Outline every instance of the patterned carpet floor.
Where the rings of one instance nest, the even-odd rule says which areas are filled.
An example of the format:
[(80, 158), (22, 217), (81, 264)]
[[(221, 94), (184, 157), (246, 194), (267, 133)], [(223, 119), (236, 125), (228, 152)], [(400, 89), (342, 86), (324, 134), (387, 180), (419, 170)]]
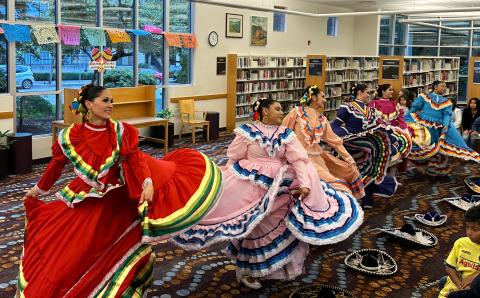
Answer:
[[(156, 263), (153, 283), (146, 297), (287, 297), (298, 288), (310, 284), (325, 284), (346, 289), (358, 297), (397, 297), (401, 298), (414, 297), (435, 297), (439, 294), (436, 285), (439, 278), (445, 274), (444, 261), (455, 239), (465, 235), (462, 218), (463, 212), (452, 207), (439, 199), (464, 193), (463, 179), (467, 176), (480, 174), (478, 166), (471, 163), (461, 162), (453, 162), (454, 170), (450, 176), (440, 179), (435, 179), (420, 175), (413, 178), (402, 175), (398, 178), (403, 184), (392, 199), (377, 198), (375, 208), (366, 212), (364, 224), (353, 236), (339, 244), (319, 247), (311, 246), (309, 257), (306, 261), (305, 273), (294, 281), (265, 281), (262, 290), (251, 290), (238, 284), (235, 280), (235, 268), (227, 258), (220, 253), (224, 245), (220, 244), (199, 252), (187, 252), (167, 242), (156, 245)], [(17, 274), (23, 239), (24, 215), (22, 201), (23, 194), (36, 183), (47, 164), (34, 165), (34, 170), (32, 174), (12, 176), (0, 181), (0, 297), (14, 297)], [(423, 213), (432, 209), (449, 216), (446, 225), (434, 228), (423, 226), (419, 223), (414, 225), (434, 233), (439, 239), (438, 245), (432, 248), (423, 248), (408, 246), (379, 234), (376, 228), (385, 227), (399, 227), (408, 222), (413, 223), (412, 217), (416, 213)], [(347, 268), (344, 263), (344, 258), (354, 250), (363, 248), (377, 248), (385, 251), (395, 258), (398, 265), (397, 273), (389, 277), (373, 277), (364, 275)], [(232, 135), (222, 134), (219, 139), (208, 144), (200, 143), (195, 146), (191, 146), (186, 138), (175, 144), (175, 148), (184, 147), (193, 147), (212, 157), (220, 166), (226, 163), (226, 149), (233, 139)], [(73, 172), (71, 166), (66, 166), (63, 174), (52, 190), (55, 191), (72, 178)], [(143, 150), (159, 158), (163, 151), (159, 148), (142, 145)], [(302, 297), (318, 297), (313, 292)], [(46, 199), (53, 199), (53, 194)]]

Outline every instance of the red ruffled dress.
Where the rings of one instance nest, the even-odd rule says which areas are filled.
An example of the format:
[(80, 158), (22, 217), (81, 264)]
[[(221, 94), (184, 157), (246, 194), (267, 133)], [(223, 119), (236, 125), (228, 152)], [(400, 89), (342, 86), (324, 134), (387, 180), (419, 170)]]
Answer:
[[(73, 164), (76, 177), (55, 194), (58, 199), (48, 204), (31, 196), (25, 200), (26, 226), (24, 248), (18, 283), (21, 296), (29, 297), (141, 297), (151, 281), (154, 257), (150, 244), (169, 238), (197, 223), (214, 205), (221, 185), (221, 174), (217, 166), (202, 153), (188, 149), (177, 150), (158, 160), (138, 150), (138, 131), (128, 124), (110, 120), (106, 126), (95, 126), (91, 124), (75, 124), (60, 133), (58, 140), (53, 146), (52, 160), (35, 188), (42, 194), (46, 193), (60, 176), (63, 168), (69, 161)], [(152, 203), (138, 204), (143, 184), (151, 179), (155, 190)]]

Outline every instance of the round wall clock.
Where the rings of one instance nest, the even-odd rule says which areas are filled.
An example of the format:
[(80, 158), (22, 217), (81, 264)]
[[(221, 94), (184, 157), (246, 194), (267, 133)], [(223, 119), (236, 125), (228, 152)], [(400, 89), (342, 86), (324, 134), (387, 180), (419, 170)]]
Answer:
[(208, 40), (210, 45), (212, 46), (216, 46), (218, 43), (218, 33), (215, 31), (211, 31), (208, 36)]

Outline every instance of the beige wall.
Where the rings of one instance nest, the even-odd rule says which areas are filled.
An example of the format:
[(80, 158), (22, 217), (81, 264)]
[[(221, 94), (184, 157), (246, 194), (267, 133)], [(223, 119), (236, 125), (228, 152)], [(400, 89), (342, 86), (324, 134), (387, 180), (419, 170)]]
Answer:
[(354, 41), (354, 55), (369, 55), (374, 56), (378, 55), (379, 28), (380, 16), (356, 16), (354, 23), (355, 27), (353, 43)]

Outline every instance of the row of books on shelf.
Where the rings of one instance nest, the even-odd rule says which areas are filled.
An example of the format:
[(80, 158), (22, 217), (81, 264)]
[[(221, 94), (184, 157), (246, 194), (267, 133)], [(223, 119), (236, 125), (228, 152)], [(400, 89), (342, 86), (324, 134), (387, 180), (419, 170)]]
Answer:
[(327, 84), (337, 83), (341, 83), (345, 81), (370, 81), (378, 79), (378, 75), (376, 71), (366, 72), (364, 72), (360, 73), (359, 71), (351, 70), (347, 70), (341, 73), (337, 72), (327, 72), (326, 75), (326, 80)]
[[(458, 88), (456, 84), (447, 84), (446, 88), (445, 88), (443, 96), (447, 97), (456, 96), (458, 93)], [(429, 88), (428, 86), (424, 86), (418, 87), (409, 88), (406, 86), (403, 87), (406, 88), (407, 88), (417, 96), (422, 93), (427, 93), (429, 92)]]
[(304, 89), (305, 80), (285, 80), (265, 81), (243, 82), (237, 82), (237, 93), (242, 93), (259, 92), (263, 91), (267, 92), (270, 91), (274, 91), (288, 89), (292, 90), (293, 89)]
[(282, 79), (287, 78), (291, 79), (296, 78), (304, 78), (306, 74), (306, 69), (280, 69), (258, 70), (246, 70), (239, 69), (237, 72), (237, 80), (251, 80), (274, 79)]
[(237, 57), (237, 67), (242, 68), (270, 67), (305, 67), (306, 60), (302, 57)]
[(328, 58), (326, 66), (327, 70), (338, 69), (353, 68), (357, 69), (364, 68), (368, 69), (373, 68), (378, 68), (378, 58), (354, 57), (346, 57), (344, 58)]
[[(350, 91), (356, 82), (345, 82), (340, 85), (328, 86), (325, 87), (325, 96), (326, 98), (337, 97), (346, 96), (350, 96), (351, 92)], [(367, 82), (361, 82), (368, 86), (368, 89), (373, 91), (374, 90), (378, 87), (378, 81)]]
[(298, 102), (303, 95), (303, 90), (298, 90), (294, 91), (286, 91), (271, 93), (258, 93), (238, 95), (236, 97), (236, 106), (245, 105), (251, 105), (257, 100), (261, 98), (266, 98), (270, 96), (273, 99), (281, 102), (284, 101), (289, 101)]
[(441, 58), (443, 59), (415, 58), (404, 59), (404, 72), (421, 72), (441, 70), (457, 70), (459, 67), (459, 63), (460, 63), (459, 59), (447, 59)]
[(421, 85), (428, 85), (432, 83), (435, 79), (435, 74), (433, 73), (421, 73), (417, 74), (411, 74), (403, 77), (403, 86), (413, 87)]
[(341, 98), (337, 98), (335, 99), (331, 99), (326, 101), (324, 107), (324, 111), (326, 112), (339, 109), (340, 105), (343, 103), (343, 99)]

